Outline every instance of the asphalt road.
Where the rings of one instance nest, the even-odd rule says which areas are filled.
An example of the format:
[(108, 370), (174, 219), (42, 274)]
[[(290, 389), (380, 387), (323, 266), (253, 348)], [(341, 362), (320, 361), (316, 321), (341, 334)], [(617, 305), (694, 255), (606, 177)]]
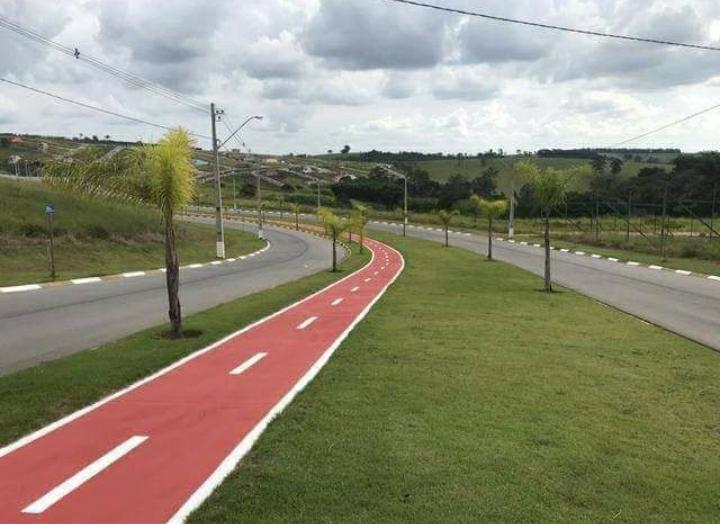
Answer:
[[(144, 277), (121, 279), (86, 285), (49, 288), (22, 293), (0, 295), (0, 374), (4, 374), (79, 351), (91, 348), (167, 321), (167, 300), (163, 273), (154, 273)], [(181, 270), (181, 299), (185, 316), (231, 300), (279, 285), (328, 268), (330, 263), (330, 245), (328, 241), (309, 234), (266, 227), (265, 235), (272, 245), (269, 250), (255, 257), (229, 264)], [(225, 227), (238, 228), (238, 224), (227, 222)]]
[[(590, 257), (552, 251), (552, 272), (554, 282), (624, 311), (720, 351), (720, 282), (693, 276), (684, 276), (668, 271), (659, 271)], [(539, 275), (544, 275), (544, 253), (542, 249), (503, 242), (494, 242), (493, 253), (495, 258)], [(449, 236), (451, 245), (486, 255), (487, 237), (479, 235), (466, 236), (462, 234), (454, 233)], [(408, 228), (408, 235), (440, 242), (444, 242), (444, 232), (413, 228)], [(370, 228), (398, 233), (402, 230), (401, 226), (371, 223)]]

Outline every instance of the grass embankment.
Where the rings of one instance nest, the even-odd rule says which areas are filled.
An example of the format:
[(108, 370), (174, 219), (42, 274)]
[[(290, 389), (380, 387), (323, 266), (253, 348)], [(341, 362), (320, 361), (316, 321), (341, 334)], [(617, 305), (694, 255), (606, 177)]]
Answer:
[(7, 376), (0, 376), (0, 446), (5, 445), (28, 433), (96, 401), (226, 336), (231, 333), (320, 289), (364, 265), (369, 259), (367, 251), (361, 256), (355, 247), (353, 255), (342, 262), (337, 273), (326, 271), (186, 317), (183, 324), (186, 332), (201, 331), (199, 337), (171, 340), (164, 336), (168, 329), (165, 325), (146, 330), (116, 342), (104, 345), (91, 351), (86, 351)]
[[(53, 202), (57, 211), (55, 217), (56, 247), (55, 252), (57, 280), (113, 274), (128, 271), (158, 268), (164, 266), (164, 237), (159, 215), (154, 210), (105, 201), (84, 199), (37, 184), (0, 181), (0, 285), (10, 285), (50, 280), (46, 229), (44, 210), (46, 203)], [(178, 251), (182, 263), (203, 262), (215, 257), (215, 238), (212, 226), (178, 223)], [(236, 256), (260, 249), (265, 244), (253, 235), (227, 229), (226, 234), (227, 252), (229, 256)]]
[(271, 426), (239, 468), (189, 520), (193, 522), (333, 522), (636, 521), (714, 521), (720, 513), (716, 472), (720, 470), (720, 357), (705, 348), (567, 291), (548, 296), (540, 292), (541, 280), (525, 272), (457, 249), (444, 249), (432, 243), (377, 234), (404, 251), (408, 269), (346, 341), (320, 375)]

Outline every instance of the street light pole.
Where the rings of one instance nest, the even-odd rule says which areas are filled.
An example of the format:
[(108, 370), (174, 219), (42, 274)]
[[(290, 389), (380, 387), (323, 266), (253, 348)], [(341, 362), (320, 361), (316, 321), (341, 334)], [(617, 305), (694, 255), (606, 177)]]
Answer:
[(217, 118), (220, 112), (216, 112), (215, 103), (210, 104), (212, 131), (213, 152), (215, 165), (214, 170), (216, 215), (216, 258), (225, 259), (224, 229), (222, 211), (222, 201), (219, 156), (219, 142), (217, 138), (216, 125)]
[(403, 231), (403, 235), (405, 238), (408, 224), (408, 188), (407, 175), (403, 176), (404, 184), (404, 212)]
[(260, 239), (264, 239), (263, 225), (262, 208), (261, 186), (259, 173), (255, 173), (257, 185), (256, 192), (257, 204), (258, 226), (258, 236)]

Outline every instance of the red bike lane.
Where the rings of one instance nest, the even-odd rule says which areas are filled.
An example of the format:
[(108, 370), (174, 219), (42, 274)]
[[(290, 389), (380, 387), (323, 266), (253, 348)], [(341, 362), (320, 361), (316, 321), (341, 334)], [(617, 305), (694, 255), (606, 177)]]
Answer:
[(96, 404), (0, 450), (0, 522), (153, 522), (182, 521), (230, 473), (267, 425), (317, 373), (354, 326), (360, 321), (405, 267), (401, 254), (383, 244), (367, 239), (374, 258), (365, 267), (309, 297), (237, 333)]

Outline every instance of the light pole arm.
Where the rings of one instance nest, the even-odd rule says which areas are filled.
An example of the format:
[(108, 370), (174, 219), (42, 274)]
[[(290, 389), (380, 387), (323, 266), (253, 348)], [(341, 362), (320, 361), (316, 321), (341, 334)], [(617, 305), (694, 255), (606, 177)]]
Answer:
[(249, 123), (254, 120), (263, 120), (262, 116), (251, 116), (241, 125), (223, 142), (217, 147), (220, 149), (226, 145), (233, 137)]

